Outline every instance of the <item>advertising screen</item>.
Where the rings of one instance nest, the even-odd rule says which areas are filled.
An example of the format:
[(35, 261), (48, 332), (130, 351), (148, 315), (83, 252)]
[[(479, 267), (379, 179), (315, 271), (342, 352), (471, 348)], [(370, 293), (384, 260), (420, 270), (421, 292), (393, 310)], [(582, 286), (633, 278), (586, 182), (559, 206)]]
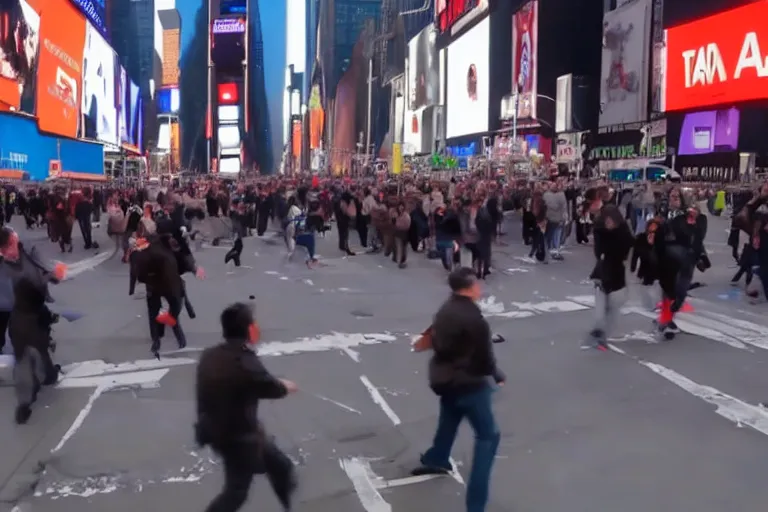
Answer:
[(61, 159), (63, 171), (103, 175), (104, 163), (104, 150), (101, 144), (79, 141), (41, 133), (33, 117), (9, 113), (0, 113), (0, 132), (2, 136), (2, 156), (13, 161), (16, 169), (26, 171), (32, 180), (45, 180), (48, 176), (50, 160)]
[(408, 88), (410, 109), (415, 110), (421, 107), (437, 104), (439, 100), (439, 65), (436, 47), (436, 32), (433, 26), (428, 26), (408, 43)]
[(138, 85), (128, 79), (127, 102), (127, 111), (128, 137), (124, 144), (131, 149), (140, 153), (142, 148), (141, 133), (143, 126), (141, 126), (142, 120), (140, 89)]
[(82, 108), (85, 115), (85, 136), (110, 144), (118, 145), (118, 116), (116, 104), (115, 85), (115, 65), (116, 55), (109, 45), (96, 29), (89, 24), (86, 33), (86, 41), (83, 62), (83, 75), (84, 79)]
[(243, 61), (245, 58), (245, 19), (236, 18), (234, 19), (222, 19), (214, 20), (212, 25), (211, 52), (211, 57), (214, 64), (218, 69), (226, 73), (234, 73), (243, 71)]
[(222, 123), (237, 123), (239, 120), (239, 107), (236, 105), (228, 105), (224, 106), (218, 106), (218, 120)]
[(649, 42), (652, 9), (651, 0), (633, 0), (605, 14), (603, 20), (603, 42), (601, 72), (601, 109), (599, 119), (599, 126), (606, 126), (640, 122), (646, 119), (648, 100), (648, 77), (650, 49)]
[(217, 132), (219, 145), (220, 145), (222, 155), (226, 155), (239, 154), (240, 146), (240, 133), (238, 125), (220, 125)]
[[(41, 19), (40, 36), (41, 40), (36, 93), (36, 109), (40, 130), (73, 138), (78, 136), (81, 104), (81, 95), (83, 91), (83, 54), (86, 41), (87, 22), (74, 5), (66, 1), (52, 1), (46, 4), (46, 14)], [(109, 61), (112, 78), (112, 88), (114, 88), (114, 59)]]
[(129, 115), (130, 111), (130, 92), (126, 70), (119, 64), (117, 69), (118, 77), (116, 95), (118, 106), (118, 112), (120, 139), (121, 144), (131, 143), (130, 132), (130, 119)]
[(768, 2), (760, 1), (690, 23), (667, 29), (667, 66), (665, 77), (667, 111), (682, 110), (768, 98), (768, 62), (765, 57), (768, 44)]
[(686, 115), (682, 126), (678, 148), (678, 155), (693, 155), (724, 151), (736, 151), (738, 143), (740, 113), (737, 108), (726, 109), (692, 113)]
[(105, 0), (71, 0), (78, 6), (80, 10), (87, 18), (101, 33), (105, 35), (107, 34), (106, 20), (106, 11)]
[(247, 6), (246, 4), (247, 0), (220, 0), (220, 12), (222, 15), (239, 14), (247, 14)]
[(180, 98), (179, 89), (176, 87), (171, 88), (161, 89), (157, 91), (156, 96), (158, 114), (168, 115), (178, 113), (180, 102)]
[(137, 99), (135, 103), (136, 107), (131, 109), (135, 111), (134, 119), (136, 124), (132, 126), (132, 132), (135, 138), (136, 146), (139, 152), (142, 153), (144, 149), (143, 128), (144, 130), (144, 112), (143, 114), (144, 103), (142, 98), (138, 93), (138, 87), (136, 87), (137, 95)]
[(170, 118), (161, 118), (159, 121), (158, 132), (157, 149), (161, 150), (166, 151), (170, 150), (171, 146), (171, 133)]
[(33, 98), (35, 75), (38, 64), (38, 57), (40, 26), (40, 17), (25, 0), (5, 0), (0, 3), (0, 77), (4, 78), (17, 83), (18, 95), (11, 87), (8, 94), (10, 98), (0, 98), (1, 100), (18, 108), (20, 98)]
[(441, 33), (448, 30), (460, 19), (475, 8), (480, 4), (480, 0), (438, 0), (436, 3), (436, 25)]
[(239, 173), (241, 169), (240, 155), (232, 157), (226, 158), (221, 158), (219, 165), (219, 172), (222, 174), (235, 174)]
[(486, 18), (454, 42), (448, 47), (447, 62), (447, 137), (454, 137), (486, 131), (489, 121), (489, 18)]
[(537, 57), (538, 29), (538, 1), (534, 0), (525, 4), (513, 15), (512, 40), (512, 78), (513, 90), (520, 94), (517, 105), (519, 118), (537, 118), (536, 106), (537, 96), (537, 69), (538, 61)]

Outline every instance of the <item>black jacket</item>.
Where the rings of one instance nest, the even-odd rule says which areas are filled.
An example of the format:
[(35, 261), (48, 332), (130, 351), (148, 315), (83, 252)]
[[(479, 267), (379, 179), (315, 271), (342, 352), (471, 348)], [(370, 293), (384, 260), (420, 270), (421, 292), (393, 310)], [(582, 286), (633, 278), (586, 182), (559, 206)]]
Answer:
[(462, 393), (475, 391), (488, 383), (488, 377), (496, 374), (496, 365), (492, 347), (490, 328), (478, 306), (469, 298), (454, 294), (443, 304), (434, 317), (432, 340), (433, 354), (429, 364), (429, 379), (432, 390), (438, 395)]
[[(609, 293), (618, 291), (626, 287), (626, 274), (625, 263), (634, 243), (634, 238), (627, 223), (618, 208), (608, 204), (601, 211), (594, 224), (594, 254), (597, 261), (590, 278), (598, 281), (604, 293)], [(611, 230), (606, 227), (606, 222), (609, 218), (613, 221), (614, 226)]]
[(203, 445), (210, 444), (214, 447), (220, 447), (229, 443), (246, 442), (264, 443), (264, 430), (258, 419), (259, 400), (283, 398), (287, 393), (286, 387), (265, 368), (257, 355), (242, 342), (235, 340), (229, 340), (203, 351), (197, 369), (196, 395), (197, 399), (197, 429), (198, 441)]
[(55, 317), (48, 308), (46, 304), (46, 290), (30, 279), (24, 278), (16, 283), (14, 288), (15, 302), (10, 315), (8, 333), (17, 359), (21, 358), (28, 347), (34, 347), (41, 353), (47, 353), (51, 339), (51, 327), (55, 321)]
[(154, 235), (148, 238), (149, 244), (146, 248), (135, 248), (130, 255), (130, 271), (129, 292), (130, 296), (134, 293), (137, 280), (145, 283), (148, 292), (164, 296), (181, 297), (183, 293), (183, 283), (180, 274), (176, 256), (171, 249), (165, 246), (158, 236)]

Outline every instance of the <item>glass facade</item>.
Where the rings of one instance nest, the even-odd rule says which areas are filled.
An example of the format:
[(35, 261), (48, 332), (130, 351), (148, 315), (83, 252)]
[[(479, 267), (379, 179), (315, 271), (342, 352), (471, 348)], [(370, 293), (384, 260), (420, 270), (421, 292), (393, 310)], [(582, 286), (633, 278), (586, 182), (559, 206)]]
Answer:
[(382, 0), (335, 0), (334, 65), (333, 83), (338, 82), (342, 75), (349, 67), (354, 46), (357, 41), (367, 19), (374, 19), (378, 21), (381, 11)]

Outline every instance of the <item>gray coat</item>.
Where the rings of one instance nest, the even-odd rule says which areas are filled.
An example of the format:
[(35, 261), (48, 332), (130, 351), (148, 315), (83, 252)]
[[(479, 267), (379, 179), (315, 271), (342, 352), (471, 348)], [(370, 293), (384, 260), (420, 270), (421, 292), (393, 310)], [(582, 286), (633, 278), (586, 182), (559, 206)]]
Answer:
[(42, 263), (38, 252), (34, 246), (27, 251), (19, 241), (19, 260), (15, 262), (0, 259), (0, 312), (11, 312), (15, 301), (13, 291), (16, 283), (25, 277), (45, 290), (47, 301), (53, 302), (48, 292), (48, 283), (52, 282), (57, 283), (58, 281), (50, 270)]

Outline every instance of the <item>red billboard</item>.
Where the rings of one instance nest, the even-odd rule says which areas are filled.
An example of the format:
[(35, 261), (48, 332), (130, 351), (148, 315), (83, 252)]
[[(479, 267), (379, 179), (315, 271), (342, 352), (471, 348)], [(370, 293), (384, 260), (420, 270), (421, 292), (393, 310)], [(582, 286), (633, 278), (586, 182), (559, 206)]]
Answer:
[(667, 30), (666, 111), (682, 110), (754, 100), (768, 99), (768, 11), (768, 1), (761, 1)]
[(237, 104), (239, 100), (238, 89), (236, 83), (219, 83), (218, 86), (218, 94), (219, 104), (228, 105)]
[(436, 4), (436, 25), (441, 33), (448, 30), (462, 17), (480, 5), (480, 0), (438, 0)]

